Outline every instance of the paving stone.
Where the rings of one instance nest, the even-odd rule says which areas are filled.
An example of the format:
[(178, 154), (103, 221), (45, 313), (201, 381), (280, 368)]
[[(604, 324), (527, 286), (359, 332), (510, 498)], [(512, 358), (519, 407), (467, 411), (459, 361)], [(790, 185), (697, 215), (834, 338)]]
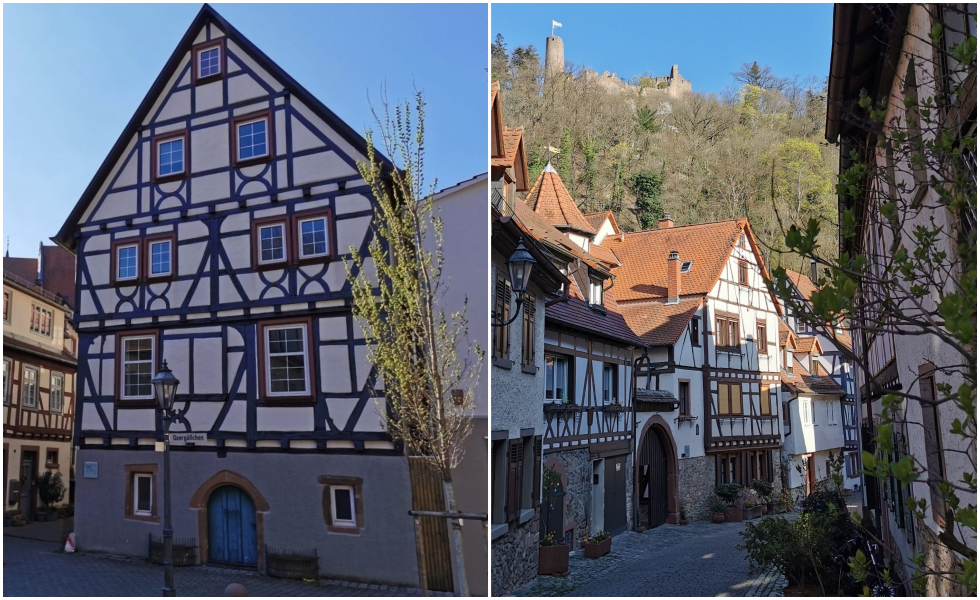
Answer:
[[(160, 596), (163, 583), (163, 567), (140, 559), (89, 553), (64, 554), (53, 542), (3, 536), (3, 595), (52, 597), (67, 596)], [(386, 590), (380, 591), (378, 586), (323, 580), (315, 583), (269, 578), (252, 571), (199, 566), (195, 567), (178, 567), (174, 569), (175, 586), (179, 596), (222, 596), (226, 585), (236, 582), (245, 586), (251, 596), (303, 596), (318, 597), (341, 596), (421, 596), (420, 590), (387, 586)], [(448, 594), (432, 593), (441, 596)]]
[(585, 559), (581, 549), (570, 553), (568, 577), (540, 576), (514, 594), (520, 596), (598, 596), (781, 596), (786, 581), (775, 571), (755, 577), (748, 575), (748, 563), (743, 552), (735, 547), (742, 541), (738, 534), (745, 527), (745, 523), (729, 523), (717, 524), (705, 521), (695, 521), (686, 526), (666, 525), (641, 533), (627, 532), (614, 536), (610, 553), (598, 559)]

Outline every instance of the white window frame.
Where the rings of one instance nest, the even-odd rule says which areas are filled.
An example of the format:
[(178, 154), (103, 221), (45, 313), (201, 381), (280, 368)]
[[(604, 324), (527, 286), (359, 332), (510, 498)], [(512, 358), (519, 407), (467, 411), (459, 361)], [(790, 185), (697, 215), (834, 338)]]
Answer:
[[(146, 339), (151, 340), (151, 357), (149, 361), (151, 378), (155, 375), (156, 353), (156, 337), (151, 335), (123, 336), (120, 345), (119, 370), (119, 398), (125, 400), (145, 400), (154, 398), (152, 386), (148, 395), (136, 396), (131, 396), (126, 394), (126, 366), (129, 361), (126, 360), (126, 343), (130, 341), (135, 341)], [(142, 363), (146, 361), (131, 361), (135, 363)]]
[[(53, 332), (54, 312), (39, 304), (32, 304), (32, 319), (28, 329), (34, 334), (49, 338), (53, 337)], [(47, 317), (47, 329), (43, 327), (44, 317)]]
[[(154, 498), (153, 481), (153, 476), (149, 473), (133, 473), (132, 481), (133, 489), (133, 515), (138, 516), (153, 516), (153, 502)], [(144, 478), (149, 481), (148, 508), (144, 510), (140, 510), (139, 481)]]
[(682, 263), (680, 272), (683, 273), (690, 273), (693, 265), (693, 261), (684, 261)]
[[(272, 325), (264, 328), (265, 360), (264, 370), (265, 368), (266, 395), (270, 397), (305, 397), (311, 395), (311, 370), (309, 346), (309, 332), (306, 323), (288, 323), (290, 324)], [(302, 355), (304, 362), (304, 377), (305, 387), (303, 391), (289, 392), (272, 392), (272, 362), (273, 354), (271, 353), (270, 332), (289, 329), (301, 329), (303, 346), (302, 352), (294, 352), (278, 353), (274, 356), (289, 356)]]
[[(258, 245), (257, 259), (260, 265), (275, 264), (287, 262), (288, 254), (288, 248), (286, 232), (287, 232), (287, 223), (283, 220), (282, 222), (266, 223), (257, 226), (257, 238), (256, 242)], [(282, 252), (282, 258), (266, 260), (262, 260), (262, 233), (264, 229), (274, 228), (275, 227), (281, 228)]]
[[(237, 161), (242, 162), (266, 158), (270, 157), (271, 137), (270, 139), (271, 120), (266, 116), (262, 116), (257, 118), (235, 123), (235, 150)], [(266, 141), (265, 146), (265, 151), (262, 155), (255, 154), (244, 159), (241, 155), (241, 138), (240, 129), (244, 126), (253, 124), (261, 121), (264, 124)]]
[(603, 306), (603, 284), (601, 280), (590, 279), (589, 303), (593, 306)]
[[(157, 141), (155, 145), (156, 161), (156, 178), (166, 178), (178, 176), (187, 173), (188, 168), (187, 161), (187, 138), (183, 136), (177, 136)], [(162, 145), (177, 142), (178, 140), (181, 144), (181, 161), (182, 169), (179, 171), (173, 171), (165, 174), (161, 172), (162, 164), (161, 157)]]
[[(616, 372), (617, 366), (611, 363), (603, 363), (602, 376), (602, 389), (603, 395), (602, 400), (604, 405), (614, 404), (617, 400), (617, 391), (615, 387), (616, 379)], [(609, 376), (607, 381), (607, 372)]]
[[(36, 410), (38, 409), (40, 368), (28, 365), (24, 365), (22, 371), (23, 375), (21, 383), (21, 404), (23, 408)], [(34, 374), (33, 383), (33, 394), (31, 394), (32, 402), (30, 405), (28, 402), (28, 390), (32, 387), (28, 385), (28, 379), (27, 375), (30, 371)]]
[[(568, 364), (570, 359), (567, 356), (555, 354), (545, 354), (545, 387), (544, 402), (548, 403), (553, 402), (561, 403), (562, 399), (558, 393), (558, 390), (563, 389), (565, 393), (565, 397), (568, 398), (569, 370)], [(559, 362), (564, 363), (564, 386), (560, 388), (557, 386), (559, 375)], [(552, 377), (552, 384), (549, 389), (548, 379), (549, 361), (551, 361)], [(552, 392), (552, 398), (548, 397), (548, 392)]]
[[(338, 527), (346, 527), (357, 528), (357, 523), (356, 502), (354, 486), (348, 485), (330, 485), (331, 517), (333, 526)], [(347, 490), (349, 495), (351, 519), (339, 519), (337, 515), (337, 501), (336, 490)]]
[[(50, 373), (49, 400), (48, 404), (49, 412), (56, 414), (62, 414), (64, 405), (64, 374), (57, 372)], [(57, 411), (55, 408), (55, 398), (58, 398)], [(57, 380), (57, 385), (54, 384)]]
[[(140, 253), (140, 244), (137, 242), (129, 244), (122, 244), (115, 247), (115, 279), (117, 282), (122, 281), (135, 281), (139, 279)], [(122, 250), (128, 248), (134, 248), (136, 253), (135, 258), (136, 267), (134, 276), (120, 277), (120, 271), (121, 264), (120, 257), (120, 253)]]
[[(147, 277), (152, 278), (167, 277), (173, 274), (174, 251), (172, 239), (158, 239), (156, 240), (150, 240), (148, 244), (148, 270)], [(167, 272), (153, 273), (153, 250), (155, 245), (167, 244), (168, 248)]]
[[(197, 70), (197, 79), (203, 79), (213, 77), (219, 77), (223, 75), (222, 46), (218, 44), (199, 49), (196, 53), (195, 66)], [(204, 54), (215, 49), (218, 53), (218, 60), (217, 64), (218, 70), (216, 73), (203, 74), (203, 70), (202, 59)]]
[[(299, 251), (299, 259), (305, 259), (329, 256), (330, 252), (330, 236), (329, 219), (325, 216), (316, 216), (312, 217), (299, 219), (297, 223), (297, 231)], [(303, 224), (309, 222), (322, 221), (324, 234), (324, 252), (320, 253), (305, 253), (304, 249), (303, 234)]]
[(3, 358), (3, 381), (4, 391), (3, 404), (8, 405), (10, 400), (11, 380), (12, 361), (7, 358)]
[(811, 426), (812, 422), (811, 401), (807, 399), (800, 398), (800, 409), (801, 421), (803, 426)]

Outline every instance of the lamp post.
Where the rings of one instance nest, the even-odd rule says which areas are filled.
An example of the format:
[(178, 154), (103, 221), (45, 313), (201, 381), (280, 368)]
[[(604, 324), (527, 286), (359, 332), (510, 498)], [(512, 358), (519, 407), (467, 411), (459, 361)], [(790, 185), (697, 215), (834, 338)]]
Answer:
[(161, 595), (171, 597), (177, 595), (174, 586), (172, 551), (173, 531), (171, 520), (171, 491), (169, 430), (173, 417), (173, 407), (179, 382), (168, 367), (165, 359), (161, 368), (152, 379), (156, 400), (162, 415), (164, 430), (164, 515), (163, 531), (165, 582)]
[(525, 247), (521, 238), (514, 252), (506, 262), (508, 267), (511, 286), (517, 305), (517, 309), (512, 317), (505, 322), (498, 322), (496, 313), (492, 314), (493, 326), (503, 327), (508, 325), (518, 318), (523, 307), (525, 295), (534, 265), (537, 262)]

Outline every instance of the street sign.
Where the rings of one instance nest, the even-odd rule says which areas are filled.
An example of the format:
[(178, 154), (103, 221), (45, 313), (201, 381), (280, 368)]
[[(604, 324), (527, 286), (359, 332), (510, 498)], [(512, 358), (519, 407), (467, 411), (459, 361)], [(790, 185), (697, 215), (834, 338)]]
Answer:
[(179, 432), (181, 433), (169, 433), (169, 440), (171, 445), (184, 445), (190, 443), (192, 444), (206, 442), (208, 439), (208, 433)]
[(98, 478), (99, 464), (95, 461), (85, 461), (83, 468), (83, 478), (96, 479)]

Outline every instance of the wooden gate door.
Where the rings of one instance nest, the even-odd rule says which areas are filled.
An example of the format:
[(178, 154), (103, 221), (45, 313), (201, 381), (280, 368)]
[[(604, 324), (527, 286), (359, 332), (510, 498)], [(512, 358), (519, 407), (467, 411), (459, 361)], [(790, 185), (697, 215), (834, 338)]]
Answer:
[(612, 536), (626, 530), (626, 455), (606, 458), (604, 462), (606, 467), (605, 472), (604, 527)]
[(36, 486), (38, 453), (35, 451), (22, 451), (21, 473), (20, 475), (21, 483), (19, 507), (21, 513), (28, 522), (34, 520), (36, 505)]
[(647, 517), (645, 524), (647, 528), (654, 528), (665, 523), (668, 515), (667, 464), (666, 452), (660, 435), (654, 428), (650, 428), (645, 434), (641, 446), (640, 456), (641, 490), (641, 501), (644, 505), (641, 509), (641, 513), (645, 512)]
[(208, 546), (209, 560), (214, 562), (248, 566), (257, 566), (257, 556), (256, 513), (251, 498), (240, 488), (233, 486), (221, 486), (213, 492), (208, 503)]
[[(417, 543), (418, 560), (424, 564), (425, 580), (425, 589), (446, 592), (455, 592), (449, 540), (448, 519), (432, 517), (422, 517), (420, 521)], [(422, 457), (409, 457), (412, 492), (412, 510), (445, 511), (446, 505), (441, 476), (431, 463)]]

